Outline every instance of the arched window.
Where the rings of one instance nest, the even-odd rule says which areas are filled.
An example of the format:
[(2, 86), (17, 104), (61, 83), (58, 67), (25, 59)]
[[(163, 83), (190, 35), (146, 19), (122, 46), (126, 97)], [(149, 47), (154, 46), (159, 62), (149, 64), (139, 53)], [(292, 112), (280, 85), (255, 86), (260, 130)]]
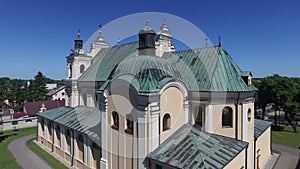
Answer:
[(43, 133), (44, 131), (44, 119), (41, 119), (41, 127)]
[(230, 127), (234, 126), (232, 125), (233, 121), (233, 113), (232, 108), (228, 107), (224, 107), (222, 111), (222, 127)]
[(72, 135), (71, 137), (71, 132), (68, 128), (66, 134), (66, 143), (67, 143), (66, 147), (66, 151), (67, 153), (71, 153), (71, 139)]
[(51, 121), (49, 121), (48, 124), (48, 138), (50, 142), (52, 138), (52, 133), (53, 135), (52, 130), (52, 125), (53, 125)]
[(163, 117), (163, 131), (165, 131), (169, 129), (170, 129), (171, 125), (171, 118), (169, 114), (165, 114)]
[(83, 137), (81, 134), (79, 134), (77, 139), (78, 139), (79, 142), (82, 143), (84, 142)]
[(82, 63), (80, 66), (80, 73), (83, 73), (85, 69), (85, 67)]
[(127, 129), (126, 127), (125, 132), (129, 134), (133, 134), (133, 116), (131, 114), (127, 114), (126, 117), (126, 125)]
[(77, 141), (78, 151), (79, 149), (78, 154), (78, 158), (82, 161), (84, 161), (84, 140), (82, 135), (80, 134), (79, 133), (77, 137)]
[(113, 111), (112, 113), (112, 117), (113, 123), (111, 127), (117, 130), (119, 129), (119, 116), (117, 112)]
[(249, 108), (247, 114), (248, 120), (250, 123), (251, 117), (251, 109)]
[(198, 109), (197, 107), (195, 113), (196, 111), (195, 115), (196, 113), (195, 121), (195, 125), (201, 127), (202, 127), (203, 124), (202, 119), (202, 109), (199, 105)]
[(56, 127), (56, 145), (60, 146), (60, 137), (61, 139), (60, 134), (60, 127), (58, 124)]

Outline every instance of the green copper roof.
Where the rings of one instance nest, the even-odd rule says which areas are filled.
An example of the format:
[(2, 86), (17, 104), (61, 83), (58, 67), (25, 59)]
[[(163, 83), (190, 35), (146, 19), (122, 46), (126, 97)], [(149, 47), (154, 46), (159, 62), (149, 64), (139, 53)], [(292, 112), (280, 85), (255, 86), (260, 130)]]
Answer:
[(116, 69), (117, 65), (127, 57), (129, 56), (133, 56), (137, 55), (137, 53), (138, 43), (136, 42), (134, 43), (130, 43), (122, 45), (118, 45), (107, 49), (103, 51), (98, 53), (93, 61), (92, 66), (90, 66), (87, 70), (79, 79), (79, 81), (103, 81), (103, 82), (109, 79), (112, 72)]
[(165, 54), (164, 57), (168, 59), (174, 67), (174, 69), (180, 72), (182, 79), (187, 86), (190, 91), (220, 91), (235, 92), (237, 91), (242, 92), (253, 91), (257, 89), (252, 86), (248, 86), (243, 80), (241, 76), (245, 74), (240, 69), (225, 50), (221, 47), (205, 47), (200, 49), (195, 50), (191, 50), (179, 51)]
[(254, 137), (257, 138), (262, 134), (271, 126), (272, 122), (267, 121), (258, 119), (254, 119)]
[(103, 90), (107, 87), (112, 80), (120, 78), (129, 82), (134, 81), (134, 85), (139, 92), (144, 93), (158, 92), (165, 84), (171, 81), (182, 81), (189, 91), (227, 92), (244, 92), (255, 91), (256, 89), (253, 85), (249, 85), (244, 82), (243, 77), (251, 75), (251, 72), (246, 72), (241, 70), (226, 51), (221, 47), (205, 47), (200, 49), (180, 51), (165, 53), (162, 58), (151, 56), (138, 56), (138, 42), (115, 46), (102, 51), (96, 56), (90, 68), (80, 77), (79, 81), (96, 81), (101, 83), (100, 89)]
[(38, 114), (40, 116), (48, 119), (67, 127), (89, 136), (94, 142), (100, 146), (100, 113), (98, 109), (96, 108), (87, 107), (83, 106), (79, 106), (74, 108), (67, 107), (63, 107), (43, 112)]
[(214, 134), (210, 134), (190, 124), (185, 124), (164, 142), (155, 150), (149, 154), (146, 158), (145, 164), (148, 165), (152, 160), (157, 161), (161, 163), (166, 164), (175, 168), (223, 168), (239, 154), (243, 150), (248, 146), (248, 143), (230, 138)]
[(120, 62), (115, 72), (114, 77), (121, 79), (126, 80), (134, 85), (139, 92), (156, 92), (160, 90), (165, 84), (164, 80), (169, 80), (176, 79), (175, 72), (173, 68), (167, 60), (156, 56), (150, 56), (145, 55), (141, 56), (135, 56), (126, 58), (124, 61)]

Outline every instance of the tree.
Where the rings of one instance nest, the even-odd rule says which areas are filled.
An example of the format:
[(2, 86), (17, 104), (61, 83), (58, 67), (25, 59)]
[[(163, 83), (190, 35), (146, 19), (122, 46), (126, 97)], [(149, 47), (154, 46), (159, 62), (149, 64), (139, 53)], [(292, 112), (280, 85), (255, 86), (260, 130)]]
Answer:
[(293, 128), (295, 133), (296, 131), (297, 133), (297, 127), (295, 121), (297, 120), (296, 118), (299, 111), (299, 107), (300, 107), (299, 101), (297, 101), (297, 94), (299, 94), (300, 85), (299, 80), (294, 78), (282, 77), (277, 74), (274, 74), (276, 75), (266, 77), (266, 78), (261, 79), (261, 80), (258, 86), (257, 98), (258, 98), (257, 106), (258, 106), (264, 109), (268, 103), (274, 103), (275, 117), (275, 123), (277, 126), (277, 120), (276, 113), (277, 111), (282, 109), (285, 113), (285, 118)]
[(33, 96), (33, 100), (36, 101), (41, 100), (45, 100), (47, 91), (46, 86), (47, 82), (47, 78), (40, 72), (38, 72), (38, 73), (34, 78), (32, 89), (33, 93), (32, 92)]

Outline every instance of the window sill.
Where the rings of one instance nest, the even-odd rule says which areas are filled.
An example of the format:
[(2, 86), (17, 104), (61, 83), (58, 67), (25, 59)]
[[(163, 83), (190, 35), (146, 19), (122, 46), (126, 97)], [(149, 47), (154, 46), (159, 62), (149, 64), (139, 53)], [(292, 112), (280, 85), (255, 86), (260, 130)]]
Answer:
[(114, 124), (111, 126), (112, 129), (119, 130), (119, 126), (118, 126)]
[(125, 131), (125, 133), (132, 135), (133, 135), (133, 130), (132, 129), (126, 128)]
[(222, 126), (222, 128), (233, 128), (233, 126)]

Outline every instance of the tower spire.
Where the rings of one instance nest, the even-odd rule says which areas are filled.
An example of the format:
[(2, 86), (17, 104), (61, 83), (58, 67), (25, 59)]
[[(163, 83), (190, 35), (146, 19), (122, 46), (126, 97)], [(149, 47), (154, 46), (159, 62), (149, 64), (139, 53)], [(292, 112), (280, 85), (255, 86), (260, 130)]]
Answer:
[(80, 30), (78, 30), (77, 36), (77, 40), (81, 40), (80, 37)]
[(222, 37), (218, 36), (218, 41), (219, 39), (218, 46), (221, 46), (221, 38)]

